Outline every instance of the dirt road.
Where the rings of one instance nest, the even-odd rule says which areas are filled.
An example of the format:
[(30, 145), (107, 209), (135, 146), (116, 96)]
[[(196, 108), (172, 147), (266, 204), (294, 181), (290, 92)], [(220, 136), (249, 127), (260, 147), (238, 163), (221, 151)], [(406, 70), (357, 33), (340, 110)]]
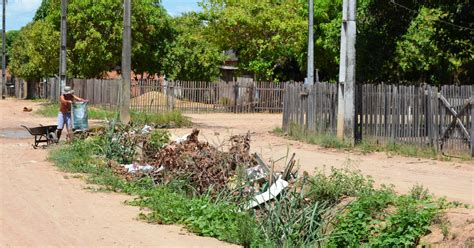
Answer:
[[(136, 220), (139, 209), (124, 205), (123, 201), (131, 198), (125, 195), (110, 193), (94, 193), (84, 190), (85, 183), (57, 170), (52, 164), (46, 161), (47, 150), (33, 150), (31, 146), (32, 138), (18, 125), (54, 124), (55, 120), (51, 118), (42, 118), (32, 113), (21, 112), (24, 106), (38, 107), (37, 103), (22, 101), (8, 100), (0, 102), (0, 193), (0, 247), (17, 246), (114, 246), (193, 247), (223, 247), (231, 245), (213, 239), (198, 237), (187, 233), (177, 226), (150, 225)], [(190, 115), (197, 127), (201, 128), (203, 137), (212, 143), (219, 144), (230, 135), (252, 132), (252, 150), (263, 154), (265, 159), (279, 159), (287, 154), (287, 148), (291, 152), (296, 152), (302, 169), (310, 172), (317, 168), (330, 167), (343, 167), (349, 160), (352, 166), (373, 177), (379, 183), (394, 184), (399, 192), (406, 192), (412, 186), (418, 183), (426, 186), (438, 196), (445, 196), (449, 199), (474, 204), (474, 162), (445, 162), (396, 156), (390, 157), (383, 153), (364, 155), (322, 149), (316, 146), (288, 140), (273, 135), (268, 132), (280, 125), (281, 119), (280, 115), (259, 114), (247, 115), (220, 114)], [(188, 134), (190, 129), (171, 130), (176, 135)]]
[(209, 238), (198, 237), (187, 233), (177, 226), (152, 225), (136, 220), (139, 211), (137, 208), (124, 205), (123, 201), (131, 198), (124, 195), (112, 193), (94, 193), (84, 190), (85, 184), (81, 179), (75, 179), (62, 172), (57, 171), (53, 165), (46, 161), (47, 150), (32, 150), (32, 137), (19, 127), (22, 124), (29, 126), (35, 126), (39, 124), (54, 124), (56, 120), (49, 118), (41, 118), (31, 113), (22, 112), (23, 106), (31, 106), (37, 108), (38, 104), (23, 101), (7, 100), (0, 102), (0, 151), (1, 155), (0, 172), (0, 247), (43, 247), (47, 246), (62, 247), (67, 246), (100, 247), (108, 246), (123, 247), (226, 247), (231, 245)]
[[(316, 169), (335, 167), (340, 168), (348, 165), (360, 169), (364, 174), (372, 176), (378, 184), (392, 184), (396, 186), (396, 190), (402, 193), (407, 192), (413, 185), (420, 184), (428, 187), (431, 192), (438, 196), (445, 196), (449, 199), (466, 203), (474, 204), (474, 161), (448, 162), (395, 156), (391, 157), (384, 153), (375, 153), (364, 155), (325, 149), (316, 146), (288, 140), (269, 133), (276, 127), (281, 126), (281, 115), (269, 114), (248, 114), (244, 115), (226, 114), (195, 114), (190, 116), (195, 124), (202, 130), (203, 137), (213, 144), (219, 144), (232, 134), (241, 134), (249, 131), (253, 134), (251, 147), (253, 151), (263, 154), (264, 158), (276, 160), (286, 155), (289, 148), (290, 153), (295, 152), (301, 166), (301, 170), (312, 172)], [(172, 131), (177, 135), (187, 134), (189, 130), (178, 129)]]

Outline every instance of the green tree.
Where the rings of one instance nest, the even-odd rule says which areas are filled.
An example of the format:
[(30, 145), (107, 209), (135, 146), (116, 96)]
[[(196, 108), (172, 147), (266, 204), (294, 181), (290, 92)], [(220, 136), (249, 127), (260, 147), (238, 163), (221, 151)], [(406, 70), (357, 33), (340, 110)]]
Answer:
[(57, 72), (58, 66), (58, 59), (57, 59), (59, 43), (59, 34), (50, 23), (43, 21), (37, 21), (29, 24), (21, 29), (14, 40), (10, 52), (10, 63), (9, 67), (13, 75), (29, 80), (35, 80), (53, 75)]
[[(68, 68), (70, 76), (87, 78), (94, 77), (102, 77), (104, 72), (119, 68), (121, 59), (123, 13), (121, 0), (100, 0), (94, 1), (70, 0), (68, 6), (68, 35), (67, 39), (68, 53)], [(170, 19), (158, 0), (132, 0), (132, 69), (138, 74), (145, 72), (152, 74), (162, 71), (161, 59), (164, 57), (171, 34), (169, 23)], [(60, 28), (60, 0), (43, 0), (34, 17), (35, 22), (41, 20), (51, 23), (58, 32)]]
[(449, 61), (449, 55), (445, 53), (438, 47), (436, 42), (432, 42), (436, 39), (436, 23), (444, 13), (438, 9), (434, 9), (422, 8), (418, 15), (411, 23), (406, 33), (401, 40), (397, 42), (396, 59), (402, 71), (406, 73), (416, 74), (415, 75), (421, 74), (420, 81), (426, 81), (426, 77), (429, 72), (436, 71), (438, 67), (444, 63)]
[(222, 50), (215, 44), (206, 37), (204, 32), (206, 28), (204, 21), (201, 15), (194, 13), (190, 13), (183, 16), (174, 18), (173, 22), (174, 34), (173, 42), (171, 43), (169, 52), (164, 59), (166, 66), (165, 72), (168, 78), (183, 80), (210, 81), (215, 79), (220, 75), (219, 66), (223, 64), (225, 57)]
[[(18, 30), (12, 30), (6, 32), (6, 62), (7, 68), (9, 64), (11, 51), (12, 45), (17, 36), (18, 36), (19, 32)], [(2, 45), (2, 41), (0, 38), (0, 48)]]
[[(73, 0), (69, 5), (68, 10), (69, 34), (71, 54), (70, 58), (72, 63), (71, 71), (72, 75), (83, 77), (101, 77), (103, 73), (114, 69), (121, 64), (122, 36), (123, 18), (122, 1), (99, 0), (92, 1)], [(162, 67), (159, 59), (165, 54), (166, 44), (170, 37), (169, 17), (158, 1), (150, 0), (132, 0), (132, 69), (137, 73), (147, 72), (151, 74), (159, 72)]]
[(276, 1), (264, 0), (260, 1), (244, 0), (208, 0), (203, 3), (204, 10), (209, 19), (208, 38), (220, 46), (222, 50), (235, 49), (239, 58), (239, 68), (257, 74), (258, 78), (269, 80), (276, 78), (285, 80), (292, 76), (301, 77), (301, 70), (304, 66), (304, 56), (307, 24), (302, 7), (299, 0)]

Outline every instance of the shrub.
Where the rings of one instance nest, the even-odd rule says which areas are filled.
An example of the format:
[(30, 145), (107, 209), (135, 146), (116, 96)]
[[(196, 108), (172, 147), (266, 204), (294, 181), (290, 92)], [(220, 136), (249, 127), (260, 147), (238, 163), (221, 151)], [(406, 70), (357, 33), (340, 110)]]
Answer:
[(310, 185), (309, 191), (307, 197), (314, 201), (325, 201), (331, 204), (335, 204), (344, 197), (352, 197), (360, 195), (373, 189), (373, 179), (364, 176), (358, 171), (354, 171), (346, 168), (344, 169), (339, 169), (331, 168), (331, 172), (329, 175), (325, 175), (324, 171), (317, 171), (315, 176), (310, 177), (308, 181)]
[(349, 205), (346, 214), (340, 215), (335, 229), (331, 235), (329, 247), (351, 247), (358, 246), (381, 247), (413, 247), (417, 245), (420, 237), (427, 233), (429, 227), (440, 211), (442, 207), (442, 202), (435, 202), (425, 189), (419, 186), (415, 186), (408, 195), (397, 196), (394, 192), (392, 188), (383, 187), (382, 189), (371, 191), (362, 195)]

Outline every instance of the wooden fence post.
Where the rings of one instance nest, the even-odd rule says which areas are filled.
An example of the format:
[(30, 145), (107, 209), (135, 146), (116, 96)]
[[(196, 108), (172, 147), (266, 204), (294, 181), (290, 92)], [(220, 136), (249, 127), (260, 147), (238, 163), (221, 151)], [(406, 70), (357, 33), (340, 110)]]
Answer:
[(173, 108), (173, 102), (172, 96), (174, 93), (174, 81), (169, 81), (167, 87), (168, 85), (167, 92), (167, 105), (168, 111), (171, 111)]
[(428, 137), (428, 141), (430, 146), (433, 147), (434, 143), (433, 142), (433, 130), (432, 119), (433, 115), (432, 106), (432, 101), (433, 93), (431, 87), (427, 86), (423, 86), (425, 92), (424, 97), (427, 104), (426, 107), (426, 114), (425, 112), (426, 120), (426, 126)]
[(253, 84), (254, 83), (250, 84), (249, 89), (249, 112), (253, 113), (255, 111), (254, 108), (254, 95), (255, 89)]
[(474, 91), (471, 91), (471, 97), (470, 101), (471, 109), (471, 124), (470, 143), (470, 147), (471, 157), (474, 157)]
[(239, 86), (238, 82), (235, 82), (234, 87), (233, 85), (234, 89), (234, 112), (237, 113), (237, 109), (238, 103), (237, 104), (239, 93)]

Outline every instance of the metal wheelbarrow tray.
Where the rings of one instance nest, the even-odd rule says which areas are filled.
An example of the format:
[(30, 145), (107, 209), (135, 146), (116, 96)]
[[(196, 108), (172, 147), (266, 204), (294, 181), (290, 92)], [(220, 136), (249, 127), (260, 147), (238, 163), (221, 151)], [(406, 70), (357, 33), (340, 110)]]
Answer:
[(47, 146), (57, 141), (55, 130), (56, 132), (57, 126), (55, 125), (44, 126), (40, 125), (39, 127), (34, 127), (30, 128), (23, 125), (22, 125), (33, 137), (34, 135), (34, 143), (33, 148), (38, 148), (40, 143), (46, 143), (46, 147)]

